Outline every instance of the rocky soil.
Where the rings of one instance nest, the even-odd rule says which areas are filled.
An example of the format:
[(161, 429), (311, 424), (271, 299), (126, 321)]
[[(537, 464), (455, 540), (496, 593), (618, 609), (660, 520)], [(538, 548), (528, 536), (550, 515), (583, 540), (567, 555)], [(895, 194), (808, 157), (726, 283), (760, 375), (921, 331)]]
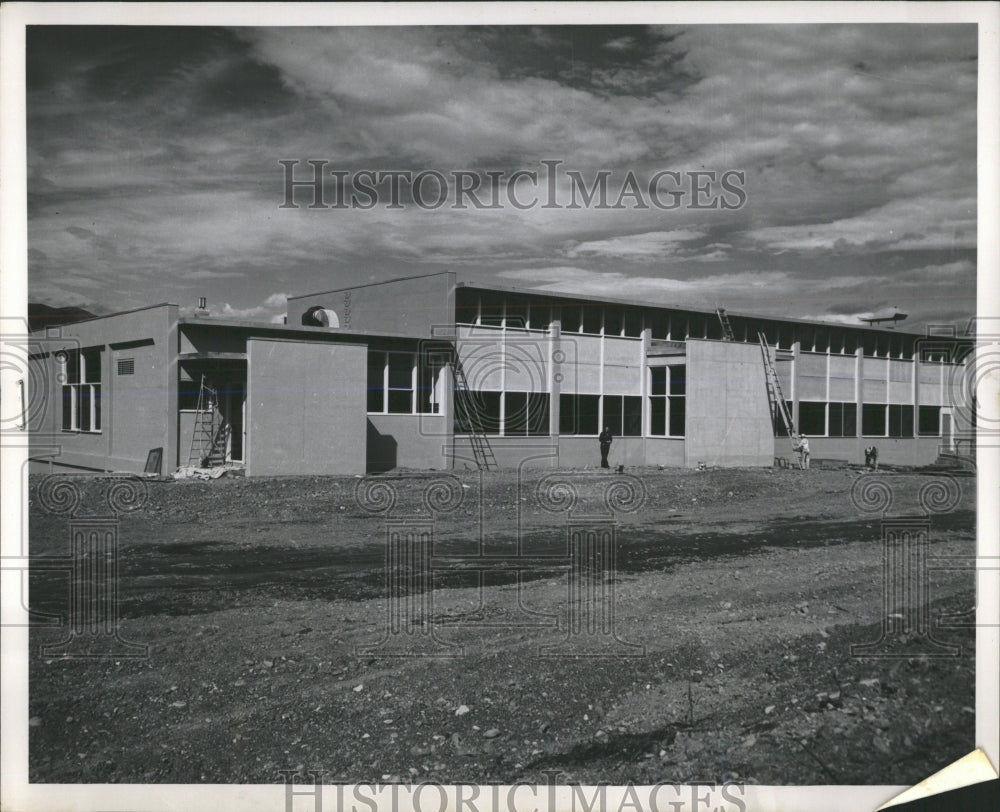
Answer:
[[(258, 783), (281, 781), (278, 769), (326, 769), (328, 782), (545, 782), (545, 770), (559, 770), (567, 783), (742, 782), (769, 784), (912, 784), (974, 749), (974, 629), (935, 624), (942, 615), (967, 613), (975, 604), (974, 579), (970, 570), (930, 568), (925, 607), (936, 638), (959, 656), (931, 657), (925, 639), (889, 636), (881, 659), (852, 656), (851, 646), (877, 641), (883, 628), (883, 554), (878, 491), (861, 492), (860, 471), (706, 470), (633, 470), (632, 492), (608, 496), (608, 486), (623, 478), (591, 471), (558, 472), (572, 487), (555, 488), (545, 472), (460, 473), (451, 478), (407, 471), (378, 478), (395, 492), (389, 520), (370, 481), (336, 477), (154, 482), (119, 524), (119, 635), (124, 640), (148, 646), (148, 657), (81, 659), (41, 654), (41, 647), (65, 639), (67, 627), (31, 631), (29, 776), (33, 782)], [(877, 477), (892, 498), (885, 519), (931, 517), (929, 553), (932, 559), (975, 555), (975, 479), (924, 471), (895, 471)], [(593, 634), (570, 635), (567, 523), (592, 527), (616, 519), (617, 566), (589, 583), (607, 598)], [(433, 581), (407, 587), (401, 633), (386, 640), (386, 521), (410, 533), (433, 525)], [(52, 513), (32, 477), (30, 533), (32, 556), (66, 556), (70, 518)], [(32, 610), (67, 615), (68, 574), (41, 570), (30, 576)], [(107, 479), (78, 480), (82, 497), (74, 517), (107, 513)]]

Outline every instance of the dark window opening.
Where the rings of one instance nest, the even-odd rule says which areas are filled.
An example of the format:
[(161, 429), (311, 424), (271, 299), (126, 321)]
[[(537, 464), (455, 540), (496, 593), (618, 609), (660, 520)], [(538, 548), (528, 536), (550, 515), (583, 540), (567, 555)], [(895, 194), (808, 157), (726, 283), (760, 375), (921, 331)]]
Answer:
[(940, 436), (940, 420), (941, 406), (920, 406), (918, 411), (919, 435), (924, 436)]
[(862, 434), (865, 436), (886, 436), (886, 406), (882, 404), (862, 404)]
[(598, 417), (599, 395), (590, 395), (561, 394), (559, 403), (560, 409), (560, 434), (571, 435), (597, 435), (600, 430), (598, 426)]

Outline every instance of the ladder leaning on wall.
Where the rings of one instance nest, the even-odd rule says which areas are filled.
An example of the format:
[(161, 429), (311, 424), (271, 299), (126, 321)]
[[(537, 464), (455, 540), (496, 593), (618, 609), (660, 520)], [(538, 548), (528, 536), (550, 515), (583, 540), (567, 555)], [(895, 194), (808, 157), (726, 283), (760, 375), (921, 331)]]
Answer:
[(478, 412), (472, 399), (472, 392), (469, 386), (463, 367), (456, 351), (454, 355), (453, 367), (455, 378), (455, 415), (456, 421), (461, 421), (462, 425), (468, 429), (468, 435), (476, 463), (479, 470), (491, 470), (499, 467), (491, 447), (487, 436), (482, 428)]
[(201, 375), (197, 407), (188, 462), (188, 466), (201, 467), (211, 467), (225, 462), (225, 445), (228, 440), (228, 424), (220, 419), (217, 423), (217, 392), (205, 384), (205, 375)]
[(768, 398), (773, 420), (780, 417), (781, 421), (788, 436), (794, 440), (796, 433), (791, 411), (784, 397), (777, 373), (771, 358), (770, 347), (763, 332), (758, 332), (758, 338), (763, 358)]
[(725, 309), (721, 308), (716, 308), (716, 314), (722, 327), (724, 339), (728, 341), (735, 341), (735, 335)]

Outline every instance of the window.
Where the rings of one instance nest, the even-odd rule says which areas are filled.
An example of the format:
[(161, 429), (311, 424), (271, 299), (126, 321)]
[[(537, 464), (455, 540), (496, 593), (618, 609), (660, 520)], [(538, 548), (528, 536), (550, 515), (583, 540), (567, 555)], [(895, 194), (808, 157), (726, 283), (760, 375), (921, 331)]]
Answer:
[(622, 334), (623, 320), (623, 312), (621, 308), (609, 306), (605, 308), (604, 323), (604, 334), (607, 336), (618, 336)]
[(135, 358), (124, 358), (122, 359), (118, 359), (117, 364), (117, 375), (121, 376), (134, 375), (135, 365)]
[(482, 391), (455, 390), (455, 433), (467, 433), (491, 434), (495, 435), (500, 433), (500, 392)]
[(642, 398), (637, 396), (603, 395), (604, 419), (603, 424), (609, 427), (613, 435), (622, 437), (641, 436), (642, 432)]
[(101, 349), (86, 349), (68, 351), (57, 353), (57, 361), (63, 368), (61, 372), (66, 382), (62, 388), (63, 403), (62, 416), (62, 430), (97, 433), (101, 431)]
[(856, 404), (851, 402), (835, 402), (829, 404), (829, 416), (828, 437), (855, 437), (857, 433), (857, 423)]
[(530, 328), (534, 330), (547, 330), (549, 327), (549, 307), (547, 303), (533, 302), (529, 306)]
[(642, 333), (642, 312), (637, 309), (630, 308), (625, 311), (624, 320), (624, 335), (627, 337), (640, 337)]
[(508, 436), (549, 436), (549, 395), (544, 393), (507, 392), (504, 395), (504, 420), (503, 435)]
[(386, 353), (382, 352), (369, 352), (368, 357), (367, 409), (368, 412), (380, 413), (384, 412), (385, 392)]
[(918, 431), (920, 436), (940, 436), (940, 406), (920, 406), (918, 410)]
[(862, 432), (863, 436), (886, 436), (886, 406), (881, 404), (863, 404), (862, 409)]
[(583, 306), (583, 326), (582, 333), (599, 334), (601, 330), (602, 310), (601, 305), (589, 304)]
[(560, 394), (560, 434), (571, 435), (599, 435), (599, 395)]
[(482, 291), (480, 299), (480, 324), (488, 326), (501, 326), (503, 317), (503, 294), (497, 293), (490, 291)]
[(417, 367), (417, 354), (408, 352), (369, 351), (367, 370), (367, 412), (379, 414), (390, 414), (441, 413), (440, 404), (437, 395), (437, 384), (440, 366)]
[(656, 339), (667, 339), (669, 327), (669, 319), (667, 314), (662, 311), (652, 311), (646, 316), (651, 330), (651, 338)]
[(888, 407), (888, 437), (900, 437), (904, 438), (913, 437), (913, 405), (897, 405), (895, 404)]
[(437, 414), (441, 413), (440, 402), (440, 394), (438, 390), (438, 384), (443, 363), (433, 363), (430, 358), (425, 358), (418, 371), (418, 412), (424, 414)]
[(880, 404), (864, 404), (862, 408), (862, 432), (864, 436), (884, 436), (899, 438), (913, 437), (914, 406), (910, 405), (893, 404), (888, 406)]
[(826, 403), (814, 402), (799, 402), (799, 418), (798, 429), (801, 434), (820, 436), (826, 436)]
[(513, 299), (513, 297), (508, 297), (506, 302), (505, 319), (505, 326), (509, 329), (523, 329), (527, 326), (528, 312), (528, 308), (527, 303), (522, 300), (518, 301)]
[(561, 309), (561, 332), (566, 333), (577, 333), (580, 331), (581, 319), (581, 307), (578, 305), (563, 305)]
[(669, 436), (683, 437), (685, 432), (686, 370), (685, 365), (669, 366)]
[(414, 356), (408, 353), (396, 353), (388, 352), (387, 399), (387, 412), (397, 414), (408, 414), (413, 412), (414, 388), (413, 380)]
[(685, 366), (678, 365), (667, 367), (650, 367), (650, 394), (649, 398), (650, 418), (650, 435), (655, 436), (683, 437), (685, 426), (685, 395), (686, 391)]

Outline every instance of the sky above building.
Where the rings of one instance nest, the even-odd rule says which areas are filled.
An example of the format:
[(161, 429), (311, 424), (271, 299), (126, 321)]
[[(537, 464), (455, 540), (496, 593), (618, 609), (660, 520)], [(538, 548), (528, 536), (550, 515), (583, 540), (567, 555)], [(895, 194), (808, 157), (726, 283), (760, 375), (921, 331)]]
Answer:
[[(259, 28), (28, 27), (27, 43), (29, 299), (53, 305), (78, 305), (102, 314), (166, 300), (190, 309), (205, 295), (214, 314), (263, 319), (281, 318), (286, 296), (450, 269), (463, 280), (617, 298), (856, 323), (860, 315), (895, 307), (911, 315), (905, 326), (966, 321), (976, 307), (976, 31), (973, 25), (864, 25), (835, 26)], [(310, 207), (312, 189), (299, 187), (287, 206), (284, 161), (293, 161), (296, 181), (312, 176), (310, 161), (324, 161), (324, 207)], [(416, 194), (402, 179), (397, 197), (371, 179), (388, 172), (441, 173), (449, 189), (440, 207), (433, 174)], [(583, 199), (605, 173), (608, 205)], [(479, 184), (479, 207), (456, 191), (460, 183)], [(738, 192), (716, 196), (724, 173)], [(366, 172), (376, 195), (355, 193)], [(692, 172), (708, 187), (707, 196), (691, 189)], [(650, 181), (659, 177), (661, 197), (651, 200)]]

